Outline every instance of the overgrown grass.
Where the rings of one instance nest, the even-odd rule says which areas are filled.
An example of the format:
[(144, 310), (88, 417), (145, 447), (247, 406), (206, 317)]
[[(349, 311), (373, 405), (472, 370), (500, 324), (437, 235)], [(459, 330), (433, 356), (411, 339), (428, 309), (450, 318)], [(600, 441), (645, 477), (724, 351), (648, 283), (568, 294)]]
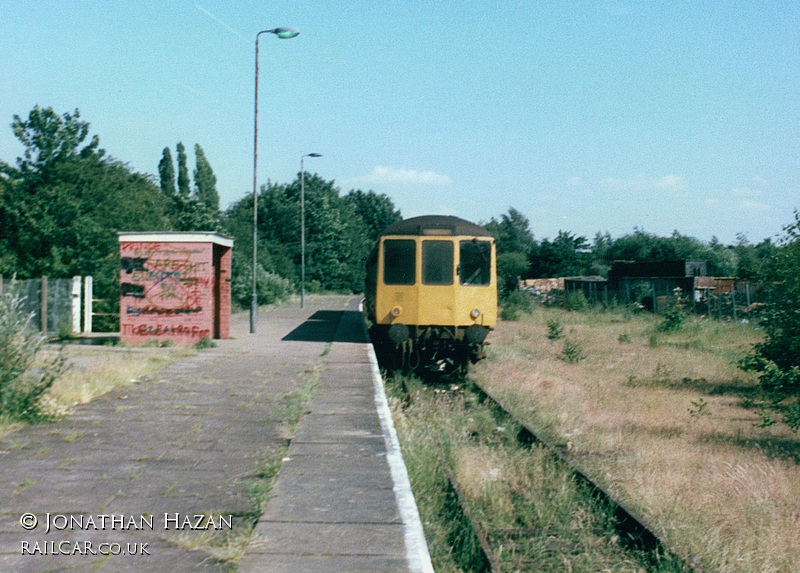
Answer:
[(681, 569), (670, 562), (649, 562), (641, 555), (626, 549), (612, 527), (613, 516), (610, 509), (593, 499), (578, 483), (569, 469), (543, 448), (527, 448), (518, 441), (519, 426), (478, 401), (474, 393), (441, 392), (431, 388), (420, 388), (416, 381), (402, 380), (415, 389), (413, 403), (405, 408), (398, 389), (399, 378), (388, 383), (394, 418), (414, 492), (424, 525), (434, 568), (438, 572), (480, 571), (485, 567), (479, 545), (459, 507), (440, 460), (444, 458), (453, 471), (459, 488), (468, 503), (472, 517), (486, 534), (503, 571), (645, 571), (673, 571)]
[[(800, 495), (800, 440), (786, 426), (760, 427), (760, 413), (747, 407), (759, 391), (755, 377), (738, 369), (736, 363), (763, 335), (754, 325), (689, 318), (672, 331), (658, 328), (663, 319), (646, 313), (589, 311), (579, 312), (540, 308), (517, 322), (501, 322), (492, 337), (488, 360), (474, 368), (475, 379), (513, 406), (517, 413), (551, 440), (566, 445), (577, 462), (639, 512), (686, 555), (697, 554), (708, 571), (744, 572), (757, 571), (787, 572), (800, 570), (800, 515), (796, 506)], [(558, 320), (567, 338), (579, 344), (585, 358), (573, 364), (563, 359), (563, 342), (548, 339), (548, 324)]]
[(21, 423), (28, 423), (40, 421), (49, 417), (49, 413), (42, 407), (41, 398), (48, 390), (67, 370), (66, 358), (60, 353), (43, 360), (42, 351), (46, 343), (46, 337), (35, 330), (32, 323), (33, 315), (23, 312), (24, 298), (12, 292), (0, 293), (0, 422)]
[(66, 411), (73, 406), (86, 403), (116, 388), (143, 381), (174, 361), (195, 354), (191, 350), (179, 348), (149, 352), (126, 353), (125, 351), (118, 351), (101, 359), (89, 359), (81, 366), (80, 354), (72, 357), (79, 365), (53, 385), (49, 394), (55, 408)]

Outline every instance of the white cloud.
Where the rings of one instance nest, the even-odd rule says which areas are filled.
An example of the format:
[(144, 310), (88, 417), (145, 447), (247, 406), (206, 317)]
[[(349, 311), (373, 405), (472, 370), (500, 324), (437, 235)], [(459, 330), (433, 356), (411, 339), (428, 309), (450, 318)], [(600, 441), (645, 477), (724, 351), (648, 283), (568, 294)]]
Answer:
[(375, 166), (371, 173), (348, 180), (348, 184), (368, 185), (382, 183), (392, 183), (422, 185), (446, 185), (452, 182), (450, 176), (439, 174), (430, 170), (421, 171), (405, 169), (399, 169), (382, 166)]
[(742, 200), (739, 204), (742, 209), (751, 212), (756, 212), (760, 213), (765, 212), (770, 210), (770, 206), (764, 203), (755, 201), (747, 200)]
[(659, 190), (663, 191), (668, 190), (682, 190), (684, 187), (683, 181), (679, 176), (670, 174), (657, 178), (646, 177), (641, 174), (629, 179), (609, 178), (601, 179), (601, 184), (608, 189), (612, 191), (636, 191)]
[(567, 180), (567, 183), (574, 186), (578, 186), (583, 184), (583, 178), (579, 176), (575, 176), (570, 178)]

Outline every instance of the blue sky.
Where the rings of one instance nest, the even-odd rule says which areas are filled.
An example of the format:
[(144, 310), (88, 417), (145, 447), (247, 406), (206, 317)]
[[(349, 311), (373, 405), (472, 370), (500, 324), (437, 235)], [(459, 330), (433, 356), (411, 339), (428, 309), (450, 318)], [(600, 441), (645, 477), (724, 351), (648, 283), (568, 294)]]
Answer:
[(618, 237), (638, 229), (664, 236), (675, 230), (708, 242), (714, 235), (728, 245), (742, 232), (752, 243), (778, 235), (800, 205), (800, 3), (787, 1), (385, 1), (161, 1), (0, 0), (0, 159), (12, 163), (23, 151), (9, 128), (15, 113), (25, 118), (35, 104), (63, 113), (78, 108), (108, 153), (141, 172), (156, 174), (163, 148), (182, 141), (189, 151), (199, 142), (215, 173), (223, 207), (253, 191), (254, 42), (258, 30), (294, 25), (301, 35), (288, 41), (261, 35), (259, 90), (259, 182), (289, 183), (298, 174), (302, 154), (317, 152), (324, 157), (305, 160), (306, 169), (336, 183), (343, 193), (355, 188), (388, 194), (406, 217), (439, 212), (482, 222), (516, 208), (528, 217), (536, 239), (553, 238), (561, 229), (591, 238), (599, 231)]

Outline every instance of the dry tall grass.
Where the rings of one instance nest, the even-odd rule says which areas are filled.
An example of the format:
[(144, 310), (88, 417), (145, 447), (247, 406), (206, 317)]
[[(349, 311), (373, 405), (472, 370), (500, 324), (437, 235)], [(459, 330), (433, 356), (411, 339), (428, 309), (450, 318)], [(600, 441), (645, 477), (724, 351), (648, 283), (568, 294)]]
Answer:
[(75, 405), (85, 403), (117, 387), (135, 383), (153, 374), (173, 361), (197, 353), (193, 348), (176, 347), (172, 348), (109, 348), (73, 347), (67, 349), (71, 368), (65, 375), (54, 383), (48, 394), (48, 404), (58, 412), (65, 412)]
[[(782, 426), (758, 427), (760, 416), (742, 406), (742, 396), (756, 387), (756, 378), (737, 369), (735, 363), (762, 335), (751, 325), (694, 320), (674, 335), (656, 331), (657, 317), (606, 313), (574, 313), (551, 309), (539, 309), (521, 321), (500, 323), (493, 334), (490, 358), (474, 370), (474, 378), (513, 405), (517, 413), (552, 439), (565, 444), (578, 463), (639, 512), (687, 555), (700, 555), (707, 570), (725, 572), (800, 572), (800, 437)], [(583, 358), (573, 364), (564, 359), (565, 341), (581, 350)], [(547, 322), (558, 321), (563, 327), (564, 339), (549, 340)]]

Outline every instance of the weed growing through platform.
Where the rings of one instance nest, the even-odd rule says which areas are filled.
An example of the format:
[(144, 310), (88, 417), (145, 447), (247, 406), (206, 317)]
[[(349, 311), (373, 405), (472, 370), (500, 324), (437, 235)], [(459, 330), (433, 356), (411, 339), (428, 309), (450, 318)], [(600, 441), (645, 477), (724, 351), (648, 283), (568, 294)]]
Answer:
[(233, 566), (231, 571), (236, 571), (236, 565), (244, 556), (252, 537), (252, 528), (243, 526), (236, 526), (231, 530), (223, 534), (217, 531), (184, 531), (168, 538), (169, 543), (191, 551), (201, 551), (216, 560)]
[(256, 469), (248, 487), (248, 497), (252, 506), (252, 512), (249, 516), (250, 520), (254, 525), (259, 518), (271, 496), (272, 489), (279, 473), (288, 448), (282, 448), (277, 454), (270, 455), (263, 458), (256, 465)]
[(281, 436), (288, 441), (293, 437), (302, 418), (307, 412), (308, 405), (316, 389), (316, 384), (322, 371), (322, 364), (318, 364), (312, 369), (306, 372), (306, 376), (300, 388), (286, 395), (284, 398), (281, 416), (281, 423), (279, 428)]

